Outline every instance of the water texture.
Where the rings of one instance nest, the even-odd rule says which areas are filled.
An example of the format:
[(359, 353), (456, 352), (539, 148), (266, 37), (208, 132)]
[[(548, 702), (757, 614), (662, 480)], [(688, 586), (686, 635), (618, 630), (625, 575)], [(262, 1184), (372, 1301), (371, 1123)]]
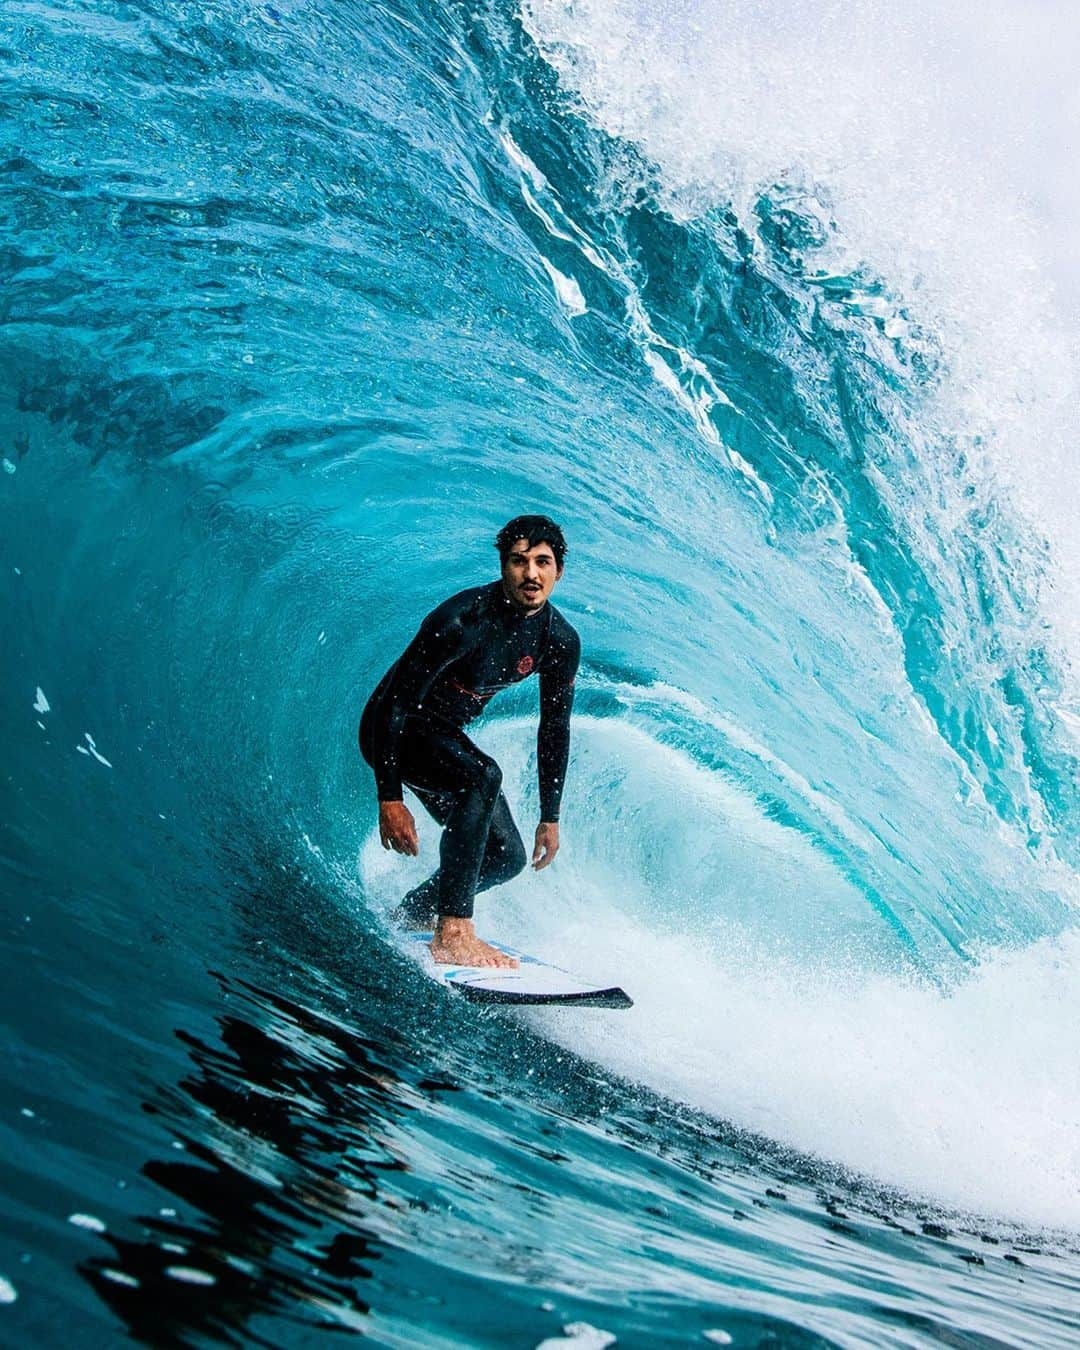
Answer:
[[(1023, 391), (987, 403), (940, 276), (920, 287), (867, 204), (734, 124), (723, 150), (678, 135), (681, 60), (629, 67), (618, 6), (495, 3), (115, 4), (10, 3), (0, 16), (0, 533), (4, 1027), (0, 1342), (113, 1344), (310, 1346), (345, 1333), (385, 1346), (578, 1345), (1069, 1346), (1080, 1340), (1080, 834), (1075, 691), (1054, 529), (994, 466)], [(434, 863), (435, 827), (421, 816), (421, 858), (403, 861), (378, 847), (372, 780), (355, 747), (362, 701), (434, 602), (495, 575), (494, 532), (525, 509), (551, 512), (571, 544), (557, 599), (584, 646), (559, 861), (483, 899), (482, 928), (631, 992), (633, 1011), (497, 1014), (454, 1001), (397, 951), (384, 914)], [(501, 696), (479, 727), (526, 835), (535, 818), (534, 685)], [(731, 45), (733, 72), (768, 57)]]

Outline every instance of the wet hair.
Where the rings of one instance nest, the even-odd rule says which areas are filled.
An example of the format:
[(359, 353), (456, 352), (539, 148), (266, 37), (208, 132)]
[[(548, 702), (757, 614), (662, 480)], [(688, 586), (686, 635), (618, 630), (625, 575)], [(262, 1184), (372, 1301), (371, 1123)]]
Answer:
[(515, 543), (522, 539), (526, 540), (530, 549), (541, 543), (550, 544), (558, 569), (562, 569), (567, 549), (563, 534), (559, 526), (548, 517), (540, 515), (522, 515), (510, 520), (499, 532), (495, 540), (501, 561), (505, 562)]

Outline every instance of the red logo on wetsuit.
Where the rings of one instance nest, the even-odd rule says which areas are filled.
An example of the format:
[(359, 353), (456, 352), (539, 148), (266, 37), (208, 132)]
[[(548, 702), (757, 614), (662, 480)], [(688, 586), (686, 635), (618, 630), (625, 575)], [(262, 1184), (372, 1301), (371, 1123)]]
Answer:
[(534, 663), (531, 655), (527, 654), (522, 656), (517, 665), (517, 670), (520, 675), (525, 676), (532, 671)]

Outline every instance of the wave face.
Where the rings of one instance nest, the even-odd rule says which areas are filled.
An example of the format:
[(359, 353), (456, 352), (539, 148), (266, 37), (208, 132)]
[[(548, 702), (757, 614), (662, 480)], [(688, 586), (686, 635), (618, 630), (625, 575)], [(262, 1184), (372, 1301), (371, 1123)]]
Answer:
[[(329, 1326), (391, 1345), (535, 1343), (582, 1322), (637, 1344), (721, 1343), (1070, 1345), (1080, 1223), (1077, 712), (1059, 518), (1011, 472), (1020, 409), (1056, 426), (1068, 375), (1045, 373), (1053, 334), (1034, 322), (1002, 349), (967, 302), (984, 288), (896, 242), (903, 233), (867, 162), (814, 160), (828, 97), (739, 118), (794, 62), (792, 33), (744, 42), (749, 7), (703, 37), (689, 13), (500, 3), (121, 5), (98, 0), (68, 11), (27, 4), (3, 16), (0, 572), (4, 612), (3, 1009), (9, 1041), (0, 1317), (36, 1344), (60, 1344), (73, 1315), (107, 1338), (299, 1345)], [(491, 1017), (443, 998), (395, 949), (382, 916), (435, 857), (430, 821), (416, 863), (383, 854), (355, 728), (365, 696), (434, 602), (494, 575), (496, 529), (525, 509), (559, 518), (571, 550), (557, 599), (585, 646), (560, 860), (485, 899), (483, 922), (515, 943), (632, 989), (631, 1013)], [(525, 833), (536, 813), (532, 688), (499, 699), (476, 736), (498, 759)], [(738, 99), (703, 133), (709, 42), (723, 42)]]

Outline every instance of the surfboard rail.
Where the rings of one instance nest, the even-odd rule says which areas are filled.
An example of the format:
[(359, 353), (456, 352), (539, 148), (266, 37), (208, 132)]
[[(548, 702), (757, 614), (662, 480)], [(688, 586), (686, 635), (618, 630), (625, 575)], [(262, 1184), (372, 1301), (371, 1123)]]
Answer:
[(620, 988), (615, 986), (577, 992), (556, 994), (533, 993), (477, 987), (462, 981), (450, 982), (465, 998), (478, 1003), (533, 1005), (553, 1004), (560, 1006), (593, 1007), (613, 1009), (625, 1009), (633, 1006), (633, 1000)]

